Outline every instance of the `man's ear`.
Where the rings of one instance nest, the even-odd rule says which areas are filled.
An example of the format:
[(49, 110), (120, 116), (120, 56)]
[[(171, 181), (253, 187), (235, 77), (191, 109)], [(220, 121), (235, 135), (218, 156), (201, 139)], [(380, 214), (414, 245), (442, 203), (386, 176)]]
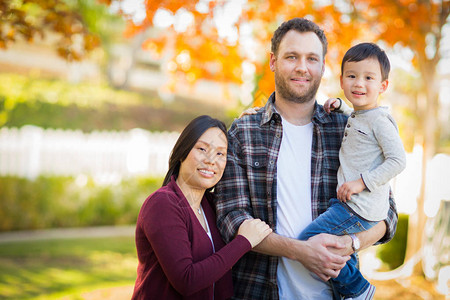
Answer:
[(385, 80), (381, 83), (380, 92), (380, 94), (386, 91), (387, 88), (389, 84), (389, 82), (387, 79)]
[(275, 69), (275, 64), (276, 58), (275, 54), (271, 52), (270, 55), (270, 59), (269, 63), (270, 65), (270, 69), (273, 73)]

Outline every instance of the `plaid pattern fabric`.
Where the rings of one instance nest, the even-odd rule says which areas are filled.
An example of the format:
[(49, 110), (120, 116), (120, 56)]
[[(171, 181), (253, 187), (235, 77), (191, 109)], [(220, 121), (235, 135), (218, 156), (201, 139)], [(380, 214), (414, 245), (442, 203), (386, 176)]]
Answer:
[[(229, 130), (228, 159), (227, 164), (223, 177), (216, 187), (216, 195), (217, 225), (227, 243), (235, 236), (239, 226), (245, 219), (253, 217), (263, 220), (276, 232), (277, 196), (277, 175), (276, 164), (282, 136), (281, 116), (274, 110), (275, 93), (273, 93), (267, 102), (266, 106), (255, 115), (247, 115), (234, 121)], [(313, 220), (327, 209), (329, 198), (336, 197), (337, 175), (339, 164), (339, 150), (347, 117), (341, 114), (327, 114), (321, 105), (315, 103), (315, 110), (312, 120), (314, 126), (311, 163), (312, 211)], [(250, 251), (233, 268), (233, 277), (235, 293), (234, 299), (278, 299), (277, 272), (278, 257), (265, 255)], [(392, 238), (396, 228), (397, 216), (394, 200), (390, 197), (391, 207), (387, 221), (387, 235), (379, 242), (386, 242)]]

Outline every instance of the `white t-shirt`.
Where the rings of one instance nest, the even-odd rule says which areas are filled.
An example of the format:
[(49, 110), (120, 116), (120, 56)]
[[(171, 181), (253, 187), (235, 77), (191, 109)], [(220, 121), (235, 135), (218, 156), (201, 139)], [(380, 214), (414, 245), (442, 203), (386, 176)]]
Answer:
[[(283, 236), (293, 238), (297, 238), (304, 228), (312, 222), (311, 197), (311, 155), (313, 128), (312, 123), (302, 126), (296, 126), (283, 119), (283, 135), (277, 163), (277, 233)], [(281, 257), (279, 260), (277, 271), (277, 277), (280, 299), (332, 299), (332, 292), (329, 284), (311, 276), (310, 272), (300, 263), (296, 261)]]

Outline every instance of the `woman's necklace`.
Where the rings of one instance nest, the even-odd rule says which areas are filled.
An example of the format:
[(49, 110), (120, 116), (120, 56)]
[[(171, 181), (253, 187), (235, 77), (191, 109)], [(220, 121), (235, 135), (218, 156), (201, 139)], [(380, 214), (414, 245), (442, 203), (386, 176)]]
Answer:
[(192, 204), (191, 207), (195, 212), (196, 210), (199, 215), (202, 215), (201, 207), (201, 203), (200, 206), (197, 208), (195, 208)]
[(202, 212), (202, 208), (200, 203), (200, 206), (198, 208), (194, 208), (191, 204), (191, 208), (193, 209), (194, 213), (197, 212), (198, 214), (198, 216), (197, 217), (201, 225), (207, 233), (209, 232), (208, 227), (206, 223), (206, 219), (203, 213)]

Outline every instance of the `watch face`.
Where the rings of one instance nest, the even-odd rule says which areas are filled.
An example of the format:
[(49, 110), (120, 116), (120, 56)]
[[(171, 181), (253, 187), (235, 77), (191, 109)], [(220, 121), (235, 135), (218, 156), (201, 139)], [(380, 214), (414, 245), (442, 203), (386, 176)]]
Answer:
[(354, 246), (356, 250), (359, 250), (360, 246), (359, 238), (358, 240), (357, 237), (354, 241)]
[(360, 247), (360, 242), (358, 238), (357, 239), (356, 235), (352, 234), (350, 236), (352, 239), (352, 247), (354, 251), (358, 251)]

